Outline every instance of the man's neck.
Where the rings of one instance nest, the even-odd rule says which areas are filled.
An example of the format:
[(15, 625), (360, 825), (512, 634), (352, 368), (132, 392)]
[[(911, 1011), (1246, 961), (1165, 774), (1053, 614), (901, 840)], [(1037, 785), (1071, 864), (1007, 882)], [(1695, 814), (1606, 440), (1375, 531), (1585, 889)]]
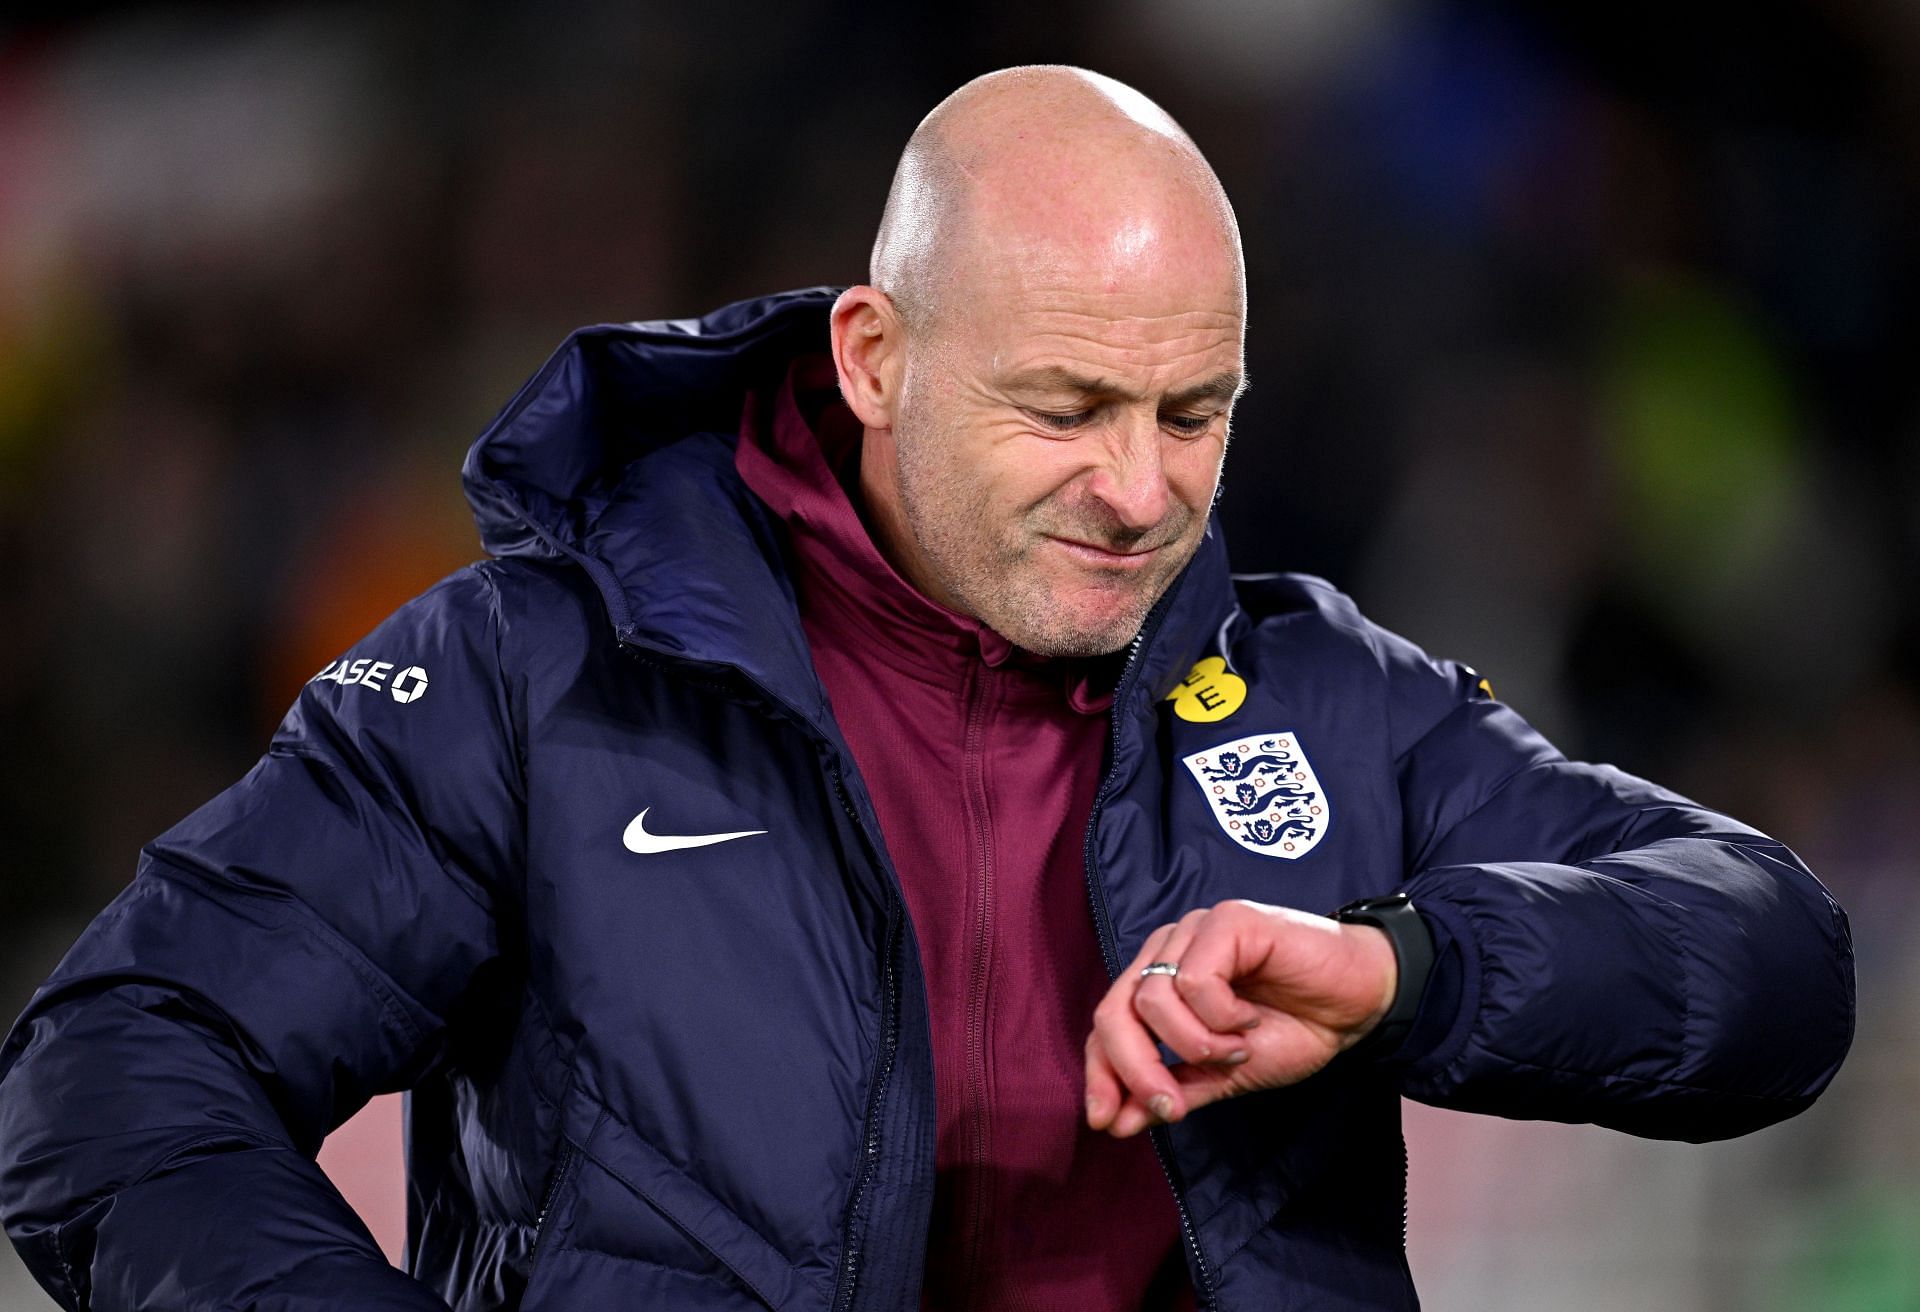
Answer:
[(911, 529), (901, 491), (896, 444), (892, 430), (863, 427), (856, 488), (849, 488), (849, 497), (879, 552), (897, 573), (924, 596), (958, 615), (971, 616), (971, 612), (940, 583)]

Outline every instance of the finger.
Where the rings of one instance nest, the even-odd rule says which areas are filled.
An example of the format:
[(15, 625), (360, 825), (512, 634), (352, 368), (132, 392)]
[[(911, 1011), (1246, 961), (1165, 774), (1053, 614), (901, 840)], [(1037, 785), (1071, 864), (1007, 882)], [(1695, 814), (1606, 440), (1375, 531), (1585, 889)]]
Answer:
[(1116, 1116), (1109, 1132), (1116, 1138), (1129, 1138), (1163, 1119), (1156, 1116), (1137, 1100), (1130, 1099)]
[(1192, 944), (1207, 933), (1208, 912), (1202, 908), (1182, 918), (1160, 949), (1163, 958), (1179, 964), (1179, 974), (1146, 976), (1134, 991), (1134, 1011), (1156, 1036), (1186, 1062), (1245, 1061), (1245, 1043), (1233, 1027), (1214, 1027), (1201, 1018), (1188, 1002), (1181, 978), (1188, 971), (1187, 958)]
[[(1133, 992), (1133, 1008), (1136, 1016), (1147, 1026), (1157, 1040), (1164, 1042), (1184, 1061), (1202, 1060), (1210, 1050), (1205, 1027), (1196, 1023), (1174, 989), (1175, 976), (1160, 974), (1147, 975), (1136, 972), (1137, 977)], [(1153, 955), (1155, 961), (1178, 965), (1187, 944), (1192, 940), (1195, 927), (1205, 914), (1204, 909), (1195, 909), (1170, 926)]]
[(1169, 1068), (1169, 1072), (1180, 1086), (1188, 1113), (1216, 1101), (1250, 1091), (1255, 1086), (1242, 1079), (1240, 1068), (1220, 1066), (1216, 1064), (1198, 1065), (1185, 1063)]
[(1165, 946), (1179, 928), (1178, 922), (1169, 922), (1158, 927), (1148, 935), (1137, 955), (1115, 980), (1116, 984), (1128, 981), (1137, 984), (1141, 979), (1140, 970), (1146, 965), (1156, 961), (1170, 959), (1165, 956)]
[(1089, 1033), (1086, 1045), (1086, 1083), (1085, 1090), (1086, 1112), (1089, 1128), (1096, 1130), (1108, 1129), (1126, 1101), (1126, 1092), (1105, 1053), (1097, 1030)]
[(1236, 998), (1232, 1005), (1241, 1017), (1252, 1007), (1248, 997), (1257, 997), (1290, 1013), (1294, 1009), (1279, 1002), (1273, 991), (1290, 998), (1295, 987), (1318, 974), (1315, 962), (1332, 950), (1339, 928), (1336, 922), (1291, 909), (1235, 899), (1217, 905), (1206, 937), (1190, 945), (1183, 960), (1183, 973), (1190, 973), (1189, 986), (1212, 998), (1215, 1009), (1220, 1005), (1209, 981), (1223, 981)]
[(1129, 1099), (1137, 1101), (1169, 1120), (1179, 1115), (1178, 1083), (1169, 1075), (1152, 1034), (1134, 1012), (1132, 992), (1117, 985), (1095, 1010), (1094, 1031), (1100, 1050)]
[(1201, 983), (1210, 977), (1228, 980), (1243, 1004), (1249, 995), (1259, 999), (1266, 1028), (1247, 1036), (1251, 1055), (1247, 1069), (1237, 1072), (1238, 1082), (1249, 1087), (1271, 1087), (1296, 1082), (1323, 1066), (1340, 1049), (1343, 1035), (1336, 1022), (1343, 997), (1342, 928), (1336, 921), (1288, 908), (1236, 901), (1221, 904), (1183, 956), (1181, 975), (1191, 974)]
[(1245, 1060), (1246, 1042), (1244, 1033), (1238, 1029), (1217, 1029), (1205, 1023), (1183, 996), (1177, 977), (1149, 978), (1133, 995), (1134, 1012), (1155, 1037), (1186, 1062), (1236, 1062)]
[[(1181, 1090), (1183, 1106), (1178, 1115), (1182, 1117), (1207, 1104), (1261, 1087), (1242, 1078), (1239, 1067), (1224, 1067), (1218, 1064), (1197, 1065), (1190, 1063), (1182, 1063), (1166, 1068)], [(1126, 1138), (1168, 1118), (1157, 1115), (1141, 1099), (1129, 1097), (1108, 1121), (1106, 1128), (1117, 1138)]]
[(1150, 933), (1132, 962), (1120, 972), (1096, 1008), (1093, 1027), (1088, 1034), (1085, 1050), (1085, 1071), (1087, 1111), (1090, 1126), (1097, 1130), (1109, 1126), (1126, 1100), (1127, 1091), (1101, 1040), (1101, 1017), (1111, 1011), (1120, 1011), (1130, 1007), (1132, 994), (1142, 981), (1139, 971), (1143, 965), (1158, 958), (1163, 946), (1176, 927), (1170, 923), (1161, 926)]
[(1383, 985), (1380, 972), (1356, 969), (1360, 957), (1353, 944), (1365, 941), (1348, 935), (1353, 928), (1331, 919), (1291, 908), (1238, 901), (1221, 904), (1219, 931), (1189, 946), (1182, 965), (1191, 959), (1195, 976), (1218, 975), (1230, 980), (1241, 999), (1256, 1001), (1269, 1017), (1277, 1010), (1316, 1029), (1342, 1032), (1377, 1010)]
[[(1110, 1081), (1114, 1097), (1109, 1102), (1105, 1093), (1101, 1093), (1101, 1123), (1091, 1128), (1105, 1130), (1116, 1138), (1125, 1138), (1165, 1119), (1151, 1110), (1144, 1096), (1128, 1091), (1116, 1076), (1109, 1074), (1106, 1078)], [(1180, 1068), (1166, 1067), (1169, 1072)], [(1111, 1071), (1111, 1064), (1107, 1062), (1107, 1069)]]
[[(1234, 991), (1233, 982), (1238, 977), (1241, 954), (1235, 942), (1245, 931), (1246, 918), (1260, 914), (1248, 904), (1222, 903), (1197, 925), (1192, 938), (1181, 947), (1180, 972), (1168, 982), (1199, 1024), (1215, 1036), (1240, 1034), (1259, 1025), (1260, 1009)], [(1193, 1061), (1192, 1055), (1182, 1052), (1182, 1056)]]
[[(1149, 1030), (1137, 1010), (1141, 989), (1151, 986), (1149, 1010), (1158, 1012), (1163, 1026), (1175, 1037), (1167, 1045), (1186, 1060), (1226, 1059), (1247, 1060), (1238, 1034), (1214, 1034), (1199, 1024), (1168, 986), (1169, 976), (1140, 976), (1140, 968), (1154, 961), (1179, 961), (1184, 948), (1208, 911), (1199, 907), (1175, 923), (1155, 929), (1096, 1011), (1094, 1035), (1090, 1035), (1088, 1061), (1089, 1119), (1096, 1115), (1116, 1137), (1129, 1137), (1157, 1121), (1177, 1120), (1186, 1113), (1177, 1083), (1160, 1057), (1155, 1030)], [(1107, 1102), (1108, 1077), (1119, 1096), (1116, 1104)]]
[(1294, 1084), (1321, 1070), (1338, 1050), (1337, 1038), (1324, 1028), (1281, 1012), (1269, 1017), (1266, 1024), (1249, 1041), (1250, 1054), (1247, 1062), (1228, 1067), (1218, 1063), (1199, 1065), (1184, 1063), (1167, 1068), (1181, 1088), (1187, 1113), (1225, 1097)]

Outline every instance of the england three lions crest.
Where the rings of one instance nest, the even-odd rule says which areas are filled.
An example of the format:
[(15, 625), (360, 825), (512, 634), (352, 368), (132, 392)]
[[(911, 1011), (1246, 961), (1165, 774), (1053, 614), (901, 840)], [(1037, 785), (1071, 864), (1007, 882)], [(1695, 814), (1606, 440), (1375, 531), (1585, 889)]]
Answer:
[(1284, 732), (1243, 735), (1182, 759), (1208, 801), (1214, 817), (1232, 840), (1250, 851), (1285, 860), (1296, 860), (1310, 852), (1327, 832), (1331, 817), (1331, 807), (1295, 733)]

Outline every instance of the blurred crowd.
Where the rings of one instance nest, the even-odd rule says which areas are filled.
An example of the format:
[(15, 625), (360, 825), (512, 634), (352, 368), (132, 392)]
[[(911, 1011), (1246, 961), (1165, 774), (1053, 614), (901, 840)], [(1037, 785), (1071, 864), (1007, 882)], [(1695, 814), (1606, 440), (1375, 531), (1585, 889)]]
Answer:
[[(1134, 83), (1178, 117), (1213, 160), (1238, 211), (1249, 255), (1251, 389), (1237, 415), (1221, 511), (1238, 567), (1324, 573), (1381, 622), (1478, 669), (1570, 755), (1610, 761), (1752, 821), (1800, 851), (1853, 915), (1861, 1023), (1848, 1067), (1812, 1112), (1752, 1139), (1707, 1147), (1649, 1144), (1586, 1128), (1509, 1124), (1411, 1108), (1414, 1267), (1432, 1308), (1920, 1309), (1920, 897), (1920, 386), (1915, 385), (1920, 12), (1906, 0), (1636, 6), (1392, 0), (1188, 0), (888, 7), (740, 0), (692, 6), (601, 2), (539, 6), (109, 7), (0, 27), (0, 1009), (11, 1019), (84, 922), (128, 880), (138, 846), (246, 770), (297, 687), (396, 604), (479, 553), (457, 482), (463, 448), (569, 329), (589, 322), (683, 316), (781, 287), (859, 281), (895, 155), (921, 113), (968, 76), (1012, 62), (1078, 62)], [(0, 1254), (0, 1308), (51, 1306), (19, 1278)]]

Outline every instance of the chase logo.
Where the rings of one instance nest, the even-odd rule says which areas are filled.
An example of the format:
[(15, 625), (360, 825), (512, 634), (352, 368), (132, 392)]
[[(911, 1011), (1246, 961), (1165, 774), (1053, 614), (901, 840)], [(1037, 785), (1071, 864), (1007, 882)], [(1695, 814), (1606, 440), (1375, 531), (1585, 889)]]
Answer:
[(388, 692), (397, 703), (407, 704), (418, 700), (427, 691), (429, 676), (422, 666), (411, 665), (394, 673), (395, 663), (362, 658), (349, 661), (343, 658), (330, 663), (308, 682), (331, 681), (343, 687), (354, 686)]

